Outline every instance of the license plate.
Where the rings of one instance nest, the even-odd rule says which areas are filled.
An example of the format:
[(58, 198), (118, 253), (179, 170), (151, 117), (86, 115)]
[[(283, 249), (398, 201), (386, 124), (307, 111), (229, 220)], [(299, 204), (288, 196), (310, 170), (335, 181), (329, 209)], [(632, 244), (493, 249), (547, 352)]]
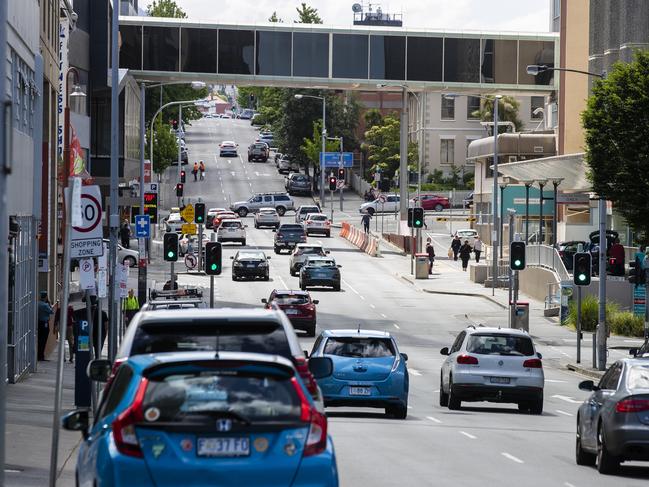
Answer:
[(298, 310), (292, 309), (286, 309), (285, 312), (285, 314), (290, 315), (295, 315), (299, 314)]
[(232, 233), (236, 231), (237, 230), (233, 228), (229, 228), (228, 231), (228, 232)]
[(509, 384), (510, 382), (510, 378), (506, 377), (490, 377), (490, 381), (491, 383), (502, 384)]
[(256, 267), (254, 263), (249, 263), (245, 265), (249, 268), (254, 268)]
[(351, 395), (363, 396), (367, 396), (371, 395), (371, 387), (350, 386), (349, 393)]
[(249, 438), (245, 437), (223, 437), (221, 438), (198, 438), (197, 449), (197, 455), (207, 457), (224, 457), (247, 456), (250, 454), (249, 442)]

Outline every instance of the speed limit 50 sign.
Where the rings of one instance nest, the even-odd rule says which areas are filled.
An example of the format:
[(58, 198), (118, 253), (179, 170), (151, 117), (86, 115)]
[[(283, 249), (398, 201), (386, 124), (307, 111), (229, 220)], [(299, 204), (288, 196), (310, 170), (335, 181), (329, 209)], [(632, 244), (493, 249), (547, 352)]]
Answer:
[[(81, 225), (72, 227), (71, 236), (71, 248), (70, 254), (71, 258), (83, 258), (103, 255), (103, 247), (102, 240), (103, 236), (102, 223), (102, 218), (101, 195), (99, 186), (93, 186), (82, 186), (80, 197), (80, 201), (71, 201), (72, 205), (80, 205), (80, 209), (82, 221)], [(66, 187), (66, 200), (70, 197), (68, 189)]]

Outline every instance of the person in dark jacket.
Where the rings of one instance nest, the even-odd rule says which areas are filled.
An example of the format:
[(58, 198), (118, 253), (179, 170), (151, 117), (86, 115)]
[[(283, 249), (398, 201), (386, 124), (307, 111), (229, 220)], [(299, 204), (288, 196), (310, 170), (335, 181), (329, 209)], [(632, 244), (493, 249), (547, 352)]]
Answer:
[(451, 243), (451, 249), (453, 253), (454, 261), (458, 261), (458, 254), (462, 245), (460, 237), (456, 234), (453, 239)]
[(459, 248), (459, 254), (462, 264), (463, 271), (467, 270), (468, 263), (471, 257), (472, 248), (469, 244), (468, 240), (465, 240), (463, 245)]
[(129, 223), (125, 220), (122, 224), (121, 229), (120, 227), (119, 233), (121, 241), (121, 245), (125, 248), (130, 248), (130, 240), (131, 232)]
[(432, 270), (434, 262), (435, 257), (435, 253), (433, 244), (432, 243), (431, 238), (427, 238), (426, 251), (428, 255), (429, 265), (429, 274), (432, 274)]

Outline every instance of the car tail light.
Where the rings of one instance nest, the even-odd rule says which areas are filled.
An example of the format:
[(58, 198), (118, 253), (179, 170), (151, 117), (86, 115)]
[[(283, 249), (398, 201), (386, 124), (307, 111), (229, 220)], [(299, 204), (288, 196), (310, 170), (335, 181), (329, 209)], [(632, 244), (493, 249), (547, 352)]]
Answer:
[(523, 367), (526, 368), (542, 368), (542, 362), (539, 358), (535, 358), (533, 359), (529, 359), (524, 361), (523, 363)]
[(617, 403), (615, 408), (617, 413), (629, 413), (638, 412), (649, 411), (649, 400), (645, 399), (634, 399), (629, 398), (621, 400)]
[(465, 354), (464, 354), (457, 356), (457, 363), (459, 364), (472, 365), (477, 365), (479, 362), (477, 358), (473, 356)]
[(133, 403), (113, 421), (112, 425), (113, 435), (116, 447), (122, 454), (133, 457), (142, 458), (143, 454), (136, 434), (135, 425), (143, 420), (143, 416), (142, 405), (148, 382), (147, 378), (142, 378), (138, 387)]
[(302, 378), (305, 382), (306, 386), (309, 391), (313, 396), (317, 395), (318, 391), (317, 384), (313, 376), (308, 367), (308, 363), (305, 357), (299, 356), (296, 359), (296, 368), (298, 372)]
[(325, 416), (317, 411), (312, 407), (295, 377), (292, 377), (291, 382), (300, 400), (301, 407), (300, 414), (300, 420), (309, 423), (309, 430), (305, 444), (303, 456), (306, 457), (322, 453), (326, 449), (327, 439), (327, 420)]

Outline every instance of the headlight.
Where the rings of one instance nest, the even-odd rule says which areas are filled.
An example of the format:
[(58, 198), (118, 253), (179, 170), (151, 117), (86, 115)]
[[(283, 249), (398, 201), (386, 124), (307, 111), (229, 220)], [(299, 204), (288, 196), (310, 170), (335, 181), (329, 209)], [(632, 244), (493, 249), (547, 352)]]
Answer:
[(240, 262), (236, 261), (233, 263), (233, 267), (241, 267), (242, 265), (242, 263)]
[(267, 267), (268, 265), (268, 263), (264, 261), (263, 261), (259, 263), (259, 267)]

